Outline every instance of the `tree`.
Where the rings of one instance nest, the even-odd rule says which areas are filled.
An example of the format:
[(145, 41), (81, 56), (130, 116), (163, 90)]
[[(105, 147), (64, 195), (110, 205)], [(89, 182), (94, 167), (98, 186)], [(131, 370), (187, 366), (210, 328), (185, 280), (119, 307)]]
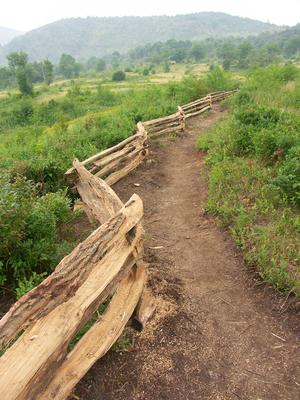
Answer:
[(245, 42), (241, 44), (238, 48), (238, 67), (244, 69), (249, 67), (251, 60), (251, 54), (253, 51), (254, 50), (252, 44), (246, 41)]
[(143, 70), (143, 72), (142, 72), (144, 76), (148, 76), (150, 73), (149, 67), (148, 69), (146, 66)]
[(228, 81), (226, 75), (222, 69), (217, 65), (215, 66), (211, 65), (210, 67), (210, 71), (207, 75), (206, 77), (209, 88), (210, 86), (213, 90), (220, 91), (218, 90), (223, 90), (229, 87)]
[(164, 72), (166, 73), (170, 72), (171, 68), (170, 69), (170, 64), (167, 62), (165, 62), (164, 67)]
[(96, 66), (96, 70), (97, 72), (101, 72), (105, 70), (106, 68), (106, 61), (102, 59), (99, 59), (97, 62)]
[(4, 67), (0, 67), (0, 90), (6, 89), (7, 88), (11, 86), (15, 83), (15, 78), (14, 74), (10, 68)]
[(175, 51), (171, 58), (174, 61), (178, 63), (183, 62), (183, 61), (186, 57), (187, 55), (187, 51), (184, 49), (179, 49)]
[(44, 79), (45, 83), (49, 86), (53, 81), (54, 77), (53, 71), (54, 69), (54, 65), (48, 60), (44, 60), (43, 63), (43, 71)]
[(126, 76), (125, 72), (124, 72), (120, 70), (115, 72), (114, 71), (112, 78), (113, 81), (118, 82), (126, 80)]
[(115, 51), (115, 53), (114, 51), (111, 57), (111, 62), (112, 66), (114, 69), (118, 68), (120, 64), (121, 56), (119, 52)]
[(24, 52), (16, 52), (10, 53), (7, 57), (8, 63), (11, 70), (14, 74), (21, 94), (26, 95), (30, 95), (33, 93), (32, 78), (31, 69), (28, 63), (28, 55)]
[(59, 71), (62, 75), (64, 78), (68, 79), (79, 76), (80, 68), (80, 64), (76, 62), (75, 58), (68, 54), (62, 54), (59, 64)]
[(230, 42), (226, 42), (218, 48), (217, 49), (217, 56), (222, 59), (222, 63), (224, 70), (229, 70), (234, 62), (236, 61), (237, 55), (237, 50), (235, 46), (231, 43)]
[(192, 56), (197, 63), (205, 57), (205, 51), (204, 46), (198, 43), (194, 43), (190, 51), (191, 58)]
[(289, 57), (296, 55), (298, 54), (296, 53), (300, 53), (300, 36), (298, 36), (290, 39), (286, 42), (284, 48), (285, 54)]

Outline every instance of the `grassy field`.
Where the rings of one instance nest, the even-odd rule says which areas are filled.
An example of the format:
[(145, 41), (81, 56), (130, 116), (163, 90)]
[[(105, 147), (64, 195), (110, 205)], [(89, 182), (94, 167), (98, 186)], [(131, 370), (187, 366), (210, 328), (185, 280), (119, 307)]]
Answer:
[(300, 124), (299, 110), (300, 100), (300, 85), (299, 70), (293, 66), (274, 66), (250, 71), (245, 75), (235, 74), (234, 79), (219, 68), (209, 71), (206, 65), (174, 65), (170, 72), (157, 71), (147, 77), (130, 71), (125, 82), (111, 82), (111, 72), (76, 79), (55, 81), (50, 87), (36, 86), (34, 97), (22, 97), (15, 91), (0, 93), (0, 244), (0, 290), (13, 291), (18, 297), (37, 284), (77, 243), (65, 239), (64, 229), (76, 215), (71, 211), (72, 199), (69, 195), (64, 175), (74, 158), (84, 159), (99, 151), (115, 144), (132, 134), (138, 121), (151, 119), (174, 112), (178, 105), (202, 96), (209, 92), (241, 86), (239, 94), (228, 104), (231, 110), (229, 116), (213, 131), (199, 138), (198, 148), (208, 151), (207, 161), (210, 167), (210, 193), (208, 207), (210, 211), (219, 215), (241, 248), (248, 263), (255, 266), (263, 278), (280, 290), (299, 294), (300, 170), (299, 138)]
[[(164, 75), (160, 72), (146, 77), (130, 73), (126, 81), (118, 83), (111, 82), (108, 76), (79, 78), (75, 81), (58, 81), (48, 88), (36, 86), (34, 97), (23, 97), (16, 93), (6, 94), (0, 101), (0, 200), (0, 287), (4, 290), (13, 291), (19, 296), (37, 284), (45, 275), (52, 271), (61, 258), (76, 244), (64, 239), (63, 229), (74, 216), (71, 210), (72, 199), (68, 193), (64, 173), (71, 165), (74, 158), (82, 160), (100, 151), (117, 143), (132, 134), (138, 121), (151, 119), (172, 113), (177, 110), (177, 106), (216, 90), (227, 89), (236, 85), (232, 80), (230, 75), (217, 68), (206, 74), (204, 66), (195, 66), (186, 73), (186, 67), (176, 66), (171, 72)], [(189, 73), (192, 69), (201, 73), (197, 76)]]
[(300, 99), (300, 70), (292, 65), (272, 66), (250, 71), (240, 91), (228, 104), (231, 111), (221, 124), (212, 131), (199, 137), (198, 148), (208, 152), (207, 161), (210, 169), (208, 209), (217, 215), (230, 230), (236, 242), (240, 247), (248, 264), (254, 266), (262, 277), (276, 288), (286, 293), (293, 292), (300, 296), (300, 117), (299, 113)]
[[(120, 82), (112, 82), (111, 78), (114, 71), (109, 70), (99, 73), (95, 73), (69, 80), (63, 79), (58, 79), (53, 82), (49, 88), (44, 85), (36, 85), (35, 90), (36, 94), (35, 98), (37, 102), (41, 103), (46, 102), (52, 99), (54, 100), (61, 99), (65, 96), (70, 88), (74, 85), (80, 86), (82, 90), (89, 90), (95, 93), (97, 92), (97, 88), (100, 84), (113, 91), (136, 89), (141, 86), (142, 88), (148, 85), (167, 83), (171, 81), (178, 81), (188, 74), (192, 74), (199, 77), (204, 76), (208, 71), (210, 67), (206, 64), (189, 64), (188, 66), (185, 64), (175, 64), (170, 66), (170, 72), (164, 72), (162, 67), (157, 67), (155, 71), (150, 73), (148, 76), (144, 76), (141, 72), (126, 72), (126, 81)], [(14, 89), (0, 91), (0, 100), (19, 93), (16, 88)]]

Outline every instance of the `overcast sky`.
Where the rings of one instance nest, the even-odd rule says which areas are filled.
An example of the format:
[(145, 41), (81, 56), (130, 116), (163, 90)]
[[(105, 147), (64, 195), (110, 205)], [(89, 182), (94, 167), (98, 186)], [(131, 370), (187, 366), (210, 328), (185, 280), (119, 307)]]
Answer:
[(64, 18), (75, 17), (98, 16), (151, 15), (164, 15), (185, 14), (193, 12), (208, 11), (221, 11), (229, 14), (258, 19), (262, 21), (269, 21), (277, 24), (294, 25), (300, 21), (300, 0), (287, 0), (283, 1), (269, 0), (211, 0), (207, 1), (199, 0), (153, 0), (149, 1), (137, 0), (0, 0), (0, 26), (10, 27), (15, 29), (27, 31), (57, 20)]

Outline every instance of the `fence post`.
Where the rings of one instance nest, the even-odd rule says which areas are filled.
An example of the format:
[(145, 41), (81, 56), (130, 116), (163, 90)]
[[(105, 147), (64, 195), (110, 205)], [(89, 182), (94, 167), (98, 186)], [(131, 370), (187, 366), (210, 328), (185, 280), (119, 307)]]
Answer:
[(210, 94), (208, 95), (210, 103), (210, 107), (212, 110), (212, 95)]
[(178, 106), (178, 111), (180, 114), (180, 120), (181, 130), (184, 131), (185, 129), (185, 114), (181, 106)]

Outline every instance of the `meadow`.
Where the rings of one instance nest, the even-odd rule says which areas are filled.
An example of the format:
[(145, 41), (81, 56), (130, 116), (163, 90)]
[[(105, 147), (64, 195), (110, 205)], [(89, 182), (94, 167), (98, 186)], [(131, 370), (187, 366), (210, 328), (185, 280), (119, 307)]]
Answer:
[[(117, 143), (132, 134), (138, 121), (151, 119), (172, 113), (176, 110), (178, 105), (202, 96), (211, 91), (234, 88), (237, 84), (232, 79), (230, 73), (224, 73), (218, 66), (206, 74), (206, 66), (173, 66), (172, 71), (165, 73), (161, 71), (146, 77), (128, 72), (126, 81), (117, 83), (112, 81), (107, 72), (98, 77), (92, 76), (66, 81), (56, 81), (49, 87), (35, 86), (34, 96), (21, 96), (13, 91), (4, 93), (0, 101), (0, 184), (0, 284), (3, 291), (13, 292), (19, 297), (38, 283), (53, 269), (63, 256), (69, 253), (76, 243), (64, 234), (65, 226), (78, 215), (72, 212), (73, 197), (68, 191), (68, 186), (64, 176), (65, 171), (70, 167), (74, 158), (83, 159)], [(190, 72), (198, 72), (198, 76)]]

